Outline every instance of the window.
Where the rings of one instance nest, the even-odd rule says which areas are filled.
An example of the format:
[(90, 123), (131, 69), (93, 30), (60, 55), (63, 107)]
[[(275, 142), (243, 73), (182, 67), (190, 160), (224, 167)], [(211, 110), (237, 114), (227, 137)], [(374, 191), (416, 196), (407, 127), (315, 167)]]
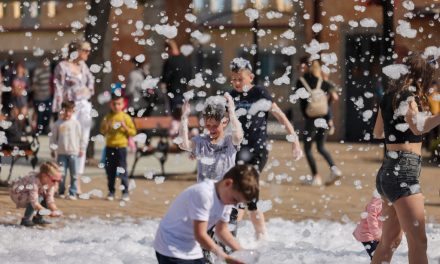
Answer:
[(210, 0), (210, 11), (213, 13), (219, 13), (223, 11), (224, 11), (225, 4), (224, 0)]
[(39, 16), (40, 7), (38, 2), (36, 1), (32, 1), (32, 3), (31, 1), (29, 5), (28, 3), (29, 14), (31, 18), (35, 18)]
[(56, 13), (56, 8), (57, 2), (55, 1), (48, 1), (47, 4), (47, 16), (51, 18), (55, 17)]
[(13, 18), (17, 18), (16, 19), (21, 17), (21, 3), (19, 1), (15, 1), (12, 3), (13, 17)]
[(0, 19), (4, 17), (5, 15), (6, 3), (1, 3), (0, 1)]
[(245, 8), (246, 6), (246, 0), (232, 0), (232, 10), (233, 12), (237, 12)]
[(281, 12), (289, 12), (293, 10), (293, 4), (291, 0), (276, 0), (276, 2), (277, 10)]
[(268, 6), (269, 2), (269, 0), (255, 0), (255, 1), (254, 5), (256, 9), (262, 9)]
[(203, 0), (193, 0), (193, 9), (195, 13), (200, 13), (205, 7), (205, 1)]

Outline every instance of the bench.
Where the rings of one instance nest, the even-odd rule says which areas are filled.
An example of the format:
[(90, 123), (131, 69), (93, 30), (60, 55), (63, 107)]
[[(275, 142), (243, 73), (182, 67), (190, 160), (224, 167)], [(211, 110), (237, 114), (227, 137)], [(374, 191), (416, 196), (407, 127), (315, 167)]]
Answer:
[[(169, 131), (172, 121), (172, 116), (151, 116), (149, 117), (142, 117), (134, 118), (133, 120), (138, 133), (146, 133), (147, 138), (143, 146), (136, 142), (136, 148), (135, 157), (130, 174), (130, 178), (134, 178), (134, 171), (138, 161), (141, 157), (152, 156), (156, 157), (160, 161), (162, 175), (165, 175), (165, 170), (164, 166), (167, 160), (169, 153), (179, 153), (184, 152), (175, 144), (169, 141)], [(188, 119), (188, 125), (189, 129), (195, 128), (199, 129), (199, 120), (197, 116), (190, 116)], [(159, 137), (159, 140), (156, 146), (152, 146), (151, 139), (154, 137)]]
[[(40, 144), (37, 133), (33, 133), (26, 136), (29, 138), (33, 138), (29, 142), (29, 144), (26, 144), (26, 148), (21, 148), (17, 146), (11, 146), (6, 144), (0, 145), (0, 172), (1, 174), (2, 166), (1, 162), (3, 157), (11, 157), (11, 162), (8, 176), (5, 181), (0, 181), (0, 185), (8, 185), (12, 175), (14, 165), (19, 159), (24, 158), (27, 160), (31, 159), (30, 160), (31, 165), (34, 171), (38, 162), (38, 155)], [(0, 122), (6, 120), (5, 116), (0, 115)]]

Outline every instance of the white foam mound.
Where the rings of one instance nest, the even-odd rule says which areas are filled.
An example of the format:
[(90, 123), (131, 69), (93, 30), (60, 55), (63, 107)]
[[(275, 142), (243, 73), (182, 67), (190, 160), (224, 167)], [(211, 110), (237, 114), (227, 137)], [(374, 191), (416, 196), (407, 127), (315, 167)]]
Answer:
[[(157, 263), (152, 245), (159, 220), (135, 220), (128, 218), (111, 220), (105, 220), (94, 218), (71, 220), (77, 216), (67, 216), (55, 220), (54, 227), (48, 227), (44, 229), (24, 228), (8, 225), (0, 225), (0, 258), (2, 264), (17, 263), (114, 263), (149, 264)], [(351, 223), (344, 224), (326, 221), (314, 221), (310, 220), (295, 222), (278, 219), (271, 219), (267, 222), (268, 236), (264, 241), (255, 241), (253, 228), (251, 222), (245, 221), (239, 226), (238, 235), (240, 243), (249, 250), (237, 252), (237, 258), (256, 259), (254, 263), (272, 263), (276, 264), (307, 263), (336, 263), (340, 264), (351, 263), (369, 263), (369, 259), (361, 243), (354, 240), (352, 234), (355, 224)], [(428, 249), (429, 263), (438, 263), (440, 256), (440, 224), (428, 224), (426, 228), (428, 235)], [(393, 257), (393, 263), (407, 263), (407, 244), (405, 238)], [(0, 219), (0, 222), (11, 222), (11, 217)], [(14, 220), (18, 223), (21, 220), (17, 216)]]

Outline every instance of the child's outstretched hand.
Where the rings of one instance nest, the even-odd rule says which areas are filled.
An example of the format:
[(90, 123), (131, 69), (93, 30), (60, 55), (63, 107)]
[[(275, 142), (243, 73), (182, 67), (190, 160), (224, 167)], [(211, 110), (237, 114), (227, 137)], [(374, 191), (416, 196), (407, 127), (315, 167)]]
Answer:
[(48, 215), (51, 217), (59, 217), (63, 215), (62, 211), (58, 210), (53, 210), (55, 211), (50, 211), (52, 212)]
[(226, 258), (225, 257), (225, 262), (229, 264), (245, 264), (244, 262), (237, 260), (229, 256)]
[(188, 100), (185, 100), (183, 105), (182, 108), (182, 117), (187, 117), (189, 116), (191, 111), (190, 106), (190, 104)]

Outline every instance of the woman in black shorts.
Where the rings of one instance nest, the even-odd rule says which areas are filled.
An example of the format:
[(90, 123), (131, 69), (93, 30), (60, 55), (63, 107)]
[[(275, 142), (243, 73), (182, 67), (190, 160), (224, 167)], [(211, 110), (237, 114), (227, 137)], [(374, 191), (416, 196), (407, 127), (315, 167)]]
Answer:
[(423, 134), (440, 124), (440, 115), (427, 116), (428, 109), (427, 98), (429, 87), (437, 65), (436, 59), (431, 56), (427, 56), (420, 54), (411, 54), (404, 62), (409, 72), (390, 83), (389, 89), (382, 99), (374, 130), (374, 137), (385, 139), (386, 153), (382, 166), (377, 174), (376, 186), (383, 199), (383, 207), (382, 216), (384, 217), (382, 237), (373, 257), (372, 263), (389, 263), (395, 250), (400, 243), (403, 232), (405, 232), (409, 248), (408, 253), (409, 263), (427, 264), (427, 241), (425, 227), (424, 202), (419, 183), (419, 177), (421, 169), (421, 151)]

